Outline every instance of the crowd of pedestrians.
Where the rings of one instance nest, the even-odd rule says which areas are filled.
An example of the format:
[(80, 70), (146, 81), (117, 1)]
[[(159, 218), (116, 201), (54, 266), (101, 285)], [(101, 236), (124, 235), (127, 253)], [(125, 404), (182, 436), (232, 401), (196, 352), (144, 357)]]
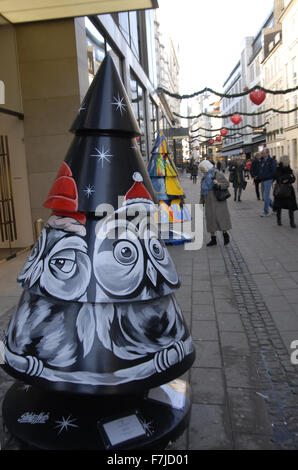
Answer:
[(296, 228), (294, 217), (294, 213), (298, 209), (295, 191), (293, 185), (296, 179), (290, 166), (289, 156), (283, 155), (277, 162), (275, 157), (271, 157), (269, 149), (265, 147), (260, 153), (256, 153), (252, 160), (248, 160), (244, 163), (240, 158), (229, 165), (229, 178), (227, 179), (223, 173), (223, 164), (215, 166), (213, 162), (204, 159), (195, 169), (192, 178), (196, 182), (199, 168), (202, 175), (200, 201), (205, 206), (206, 218), (206, 228), (212, 237), (206, 246), (212, 246), (217, 244), (216, 232), (220, 230), (223, 234), (224, 243), (228, 244), (230, 240), (228, 232), (231, 228), (231, 221), (228, 207), (227, 200), (231, 195), (227, 189), (232, 186), (234, 193), (234, 201), (238, 202), (242, 201), (241, 196), (247, 185), (247, 180), (251, 177), (255, 187), (256, 196), (258, 200), (262, 200), (264, 204), (260, 217), (268, 217), (276, 213), (277, 226), (282, 225), (282, 209), (286, 209), (288, 212), (290, 227)]

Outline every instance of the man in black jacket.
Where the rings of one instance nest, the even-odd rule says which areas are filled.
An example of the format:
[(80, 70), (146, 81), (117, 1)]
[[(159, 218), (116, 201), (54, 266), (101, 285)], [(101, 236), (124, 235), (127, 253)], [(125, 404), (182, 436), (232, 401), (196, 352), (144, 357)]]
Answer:
[(262, 187), (264, 198), (264, 213), (260, 216), (265, 217), (270, 215), (269, 210), (270, 207), (273, 208), (273, 202), (270, 197), (270, 193), (272, 185), (274, 178), (276, 167), (276, 161), (270, 157), (269, 148), (264, 148), (261, 153), (263, 159), (261, 163), (259, 173), (259, 177), (262, 182)]
[[(255, 187), (257, 199), (260, 200), (260, 195), (259, 186), (260, 184), (259, 173), (261, 165), (261, 162), (262, 158), (260, 153), (256, 153), (254, 160), (252, 162), (250, 173), (252, 177), (254, 180)], [(263, 193), (262, 195), (262, 200), (264, 200)]]

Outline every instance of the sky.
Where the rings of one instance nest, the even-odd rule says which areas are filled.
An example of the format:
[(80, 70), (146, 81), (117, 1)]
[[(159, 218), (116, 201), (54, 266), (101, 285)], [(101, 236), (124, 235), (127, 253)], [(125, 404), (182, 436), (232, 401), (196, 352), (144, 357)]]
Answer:
[(161, 29), (172, 37), (174, 43), (179, 44), (179, 50), (178, 55), (180, 67), (180, 94), (188, 94), (206, 87), (221, 91), (224, 82), (238, 62), (242, 51), (244, 38), (248, 36), (255, 36), (263, 26), (273, 8), (273, 0), (158, 0)]

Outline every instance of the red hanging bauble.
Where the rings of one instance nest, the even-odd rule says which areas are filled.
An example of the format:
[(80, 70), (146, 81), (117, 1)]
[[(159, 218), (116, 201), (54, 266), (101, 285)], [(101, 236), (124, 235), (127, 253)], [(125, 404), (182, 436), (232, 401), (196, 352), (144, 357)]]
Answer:
[(199, 149), (198, 145), (197, 147), (196, 145), (195, 150), (198, 151)]
[(242, 121), (242, 117), (238, 114), (231, 116), (231, 118), (230, 118), (232, 122), (236, 125), (240, 123)]
[(251, 100), (254, 104), (259, 105), (265, 100), (266, 96), (266, 92), (262, 90), (253, 90), (249, 95)]
[(220, 136), (216, 136), (216, 141), (220, 142), (222, 139), (222, 137)]
[(211, 146), (214, 142), (214, 140), (212, 139), (211, 140), (210, 138), (209, 143)]
[(220, 130), (220, 134), (223, 136), (226, 136), (228, 132), (228, 129), (224, 128)]

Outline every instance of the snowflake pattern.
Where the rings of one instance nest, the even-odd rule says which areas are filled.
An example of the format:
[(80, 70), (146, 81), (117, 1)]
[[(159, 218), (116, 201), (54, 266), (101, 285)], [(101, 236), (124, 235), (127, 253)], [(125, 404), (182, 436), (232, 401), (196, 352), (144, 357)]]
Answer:
[(86, 106), (85, 108), (84, 104), (82, 104), (79, 109), (78, 112), (79, 115), (81, 112), (81, 111), (86, 110)]
[(77, 418), (71, 419), (71, 415), (66, 418), (62, 417), (62, 419), (61, 421), (57, 420), (55, 421), (57, 424), (58, 425), (54, 427), (56, 428), (60, 428), (58, 434), (58, 435), (65, 429), (67, 432), (69, 427), (79, 428), (79, 426), (72, 423), (77, 420), (75, 419)]
[(90, 196), (92, 196), (95, 191), (94, 188), (94, 186), (92, 186), (89, 184), (84, 190), (85, 195), (88, 197), (88, 200)]
[(113, 97), (115, 102), (111, 103), (112, 105), (116, 106), (116, 111), (118, 111), (119, 110), (122, 117), (122, 112), (125, 111), (126, 111), (126, 105), (127, 104), (123, 103), (124, 97), (120, 98), (120, 96), (118, 92), (118, 97)]
[(96, 157), (102, 163), (102, 167), (103, 169), (104, 161), (107, 161), (109, 164), (110, 162), (109, 157), (112, 157), (113, 155), (109, 153), (109, 150), (105, 150), (103, 146), (101, 150), (96, 147), (95, 149), (97, 153), (89, 155), (92, 157)]
[(154, 422), (152, 421), (148, 421), (144, 418), (140, 416), (138, 416), (145, 431), (147, 435), (147, 436), (151, 436), (154, 432)]

